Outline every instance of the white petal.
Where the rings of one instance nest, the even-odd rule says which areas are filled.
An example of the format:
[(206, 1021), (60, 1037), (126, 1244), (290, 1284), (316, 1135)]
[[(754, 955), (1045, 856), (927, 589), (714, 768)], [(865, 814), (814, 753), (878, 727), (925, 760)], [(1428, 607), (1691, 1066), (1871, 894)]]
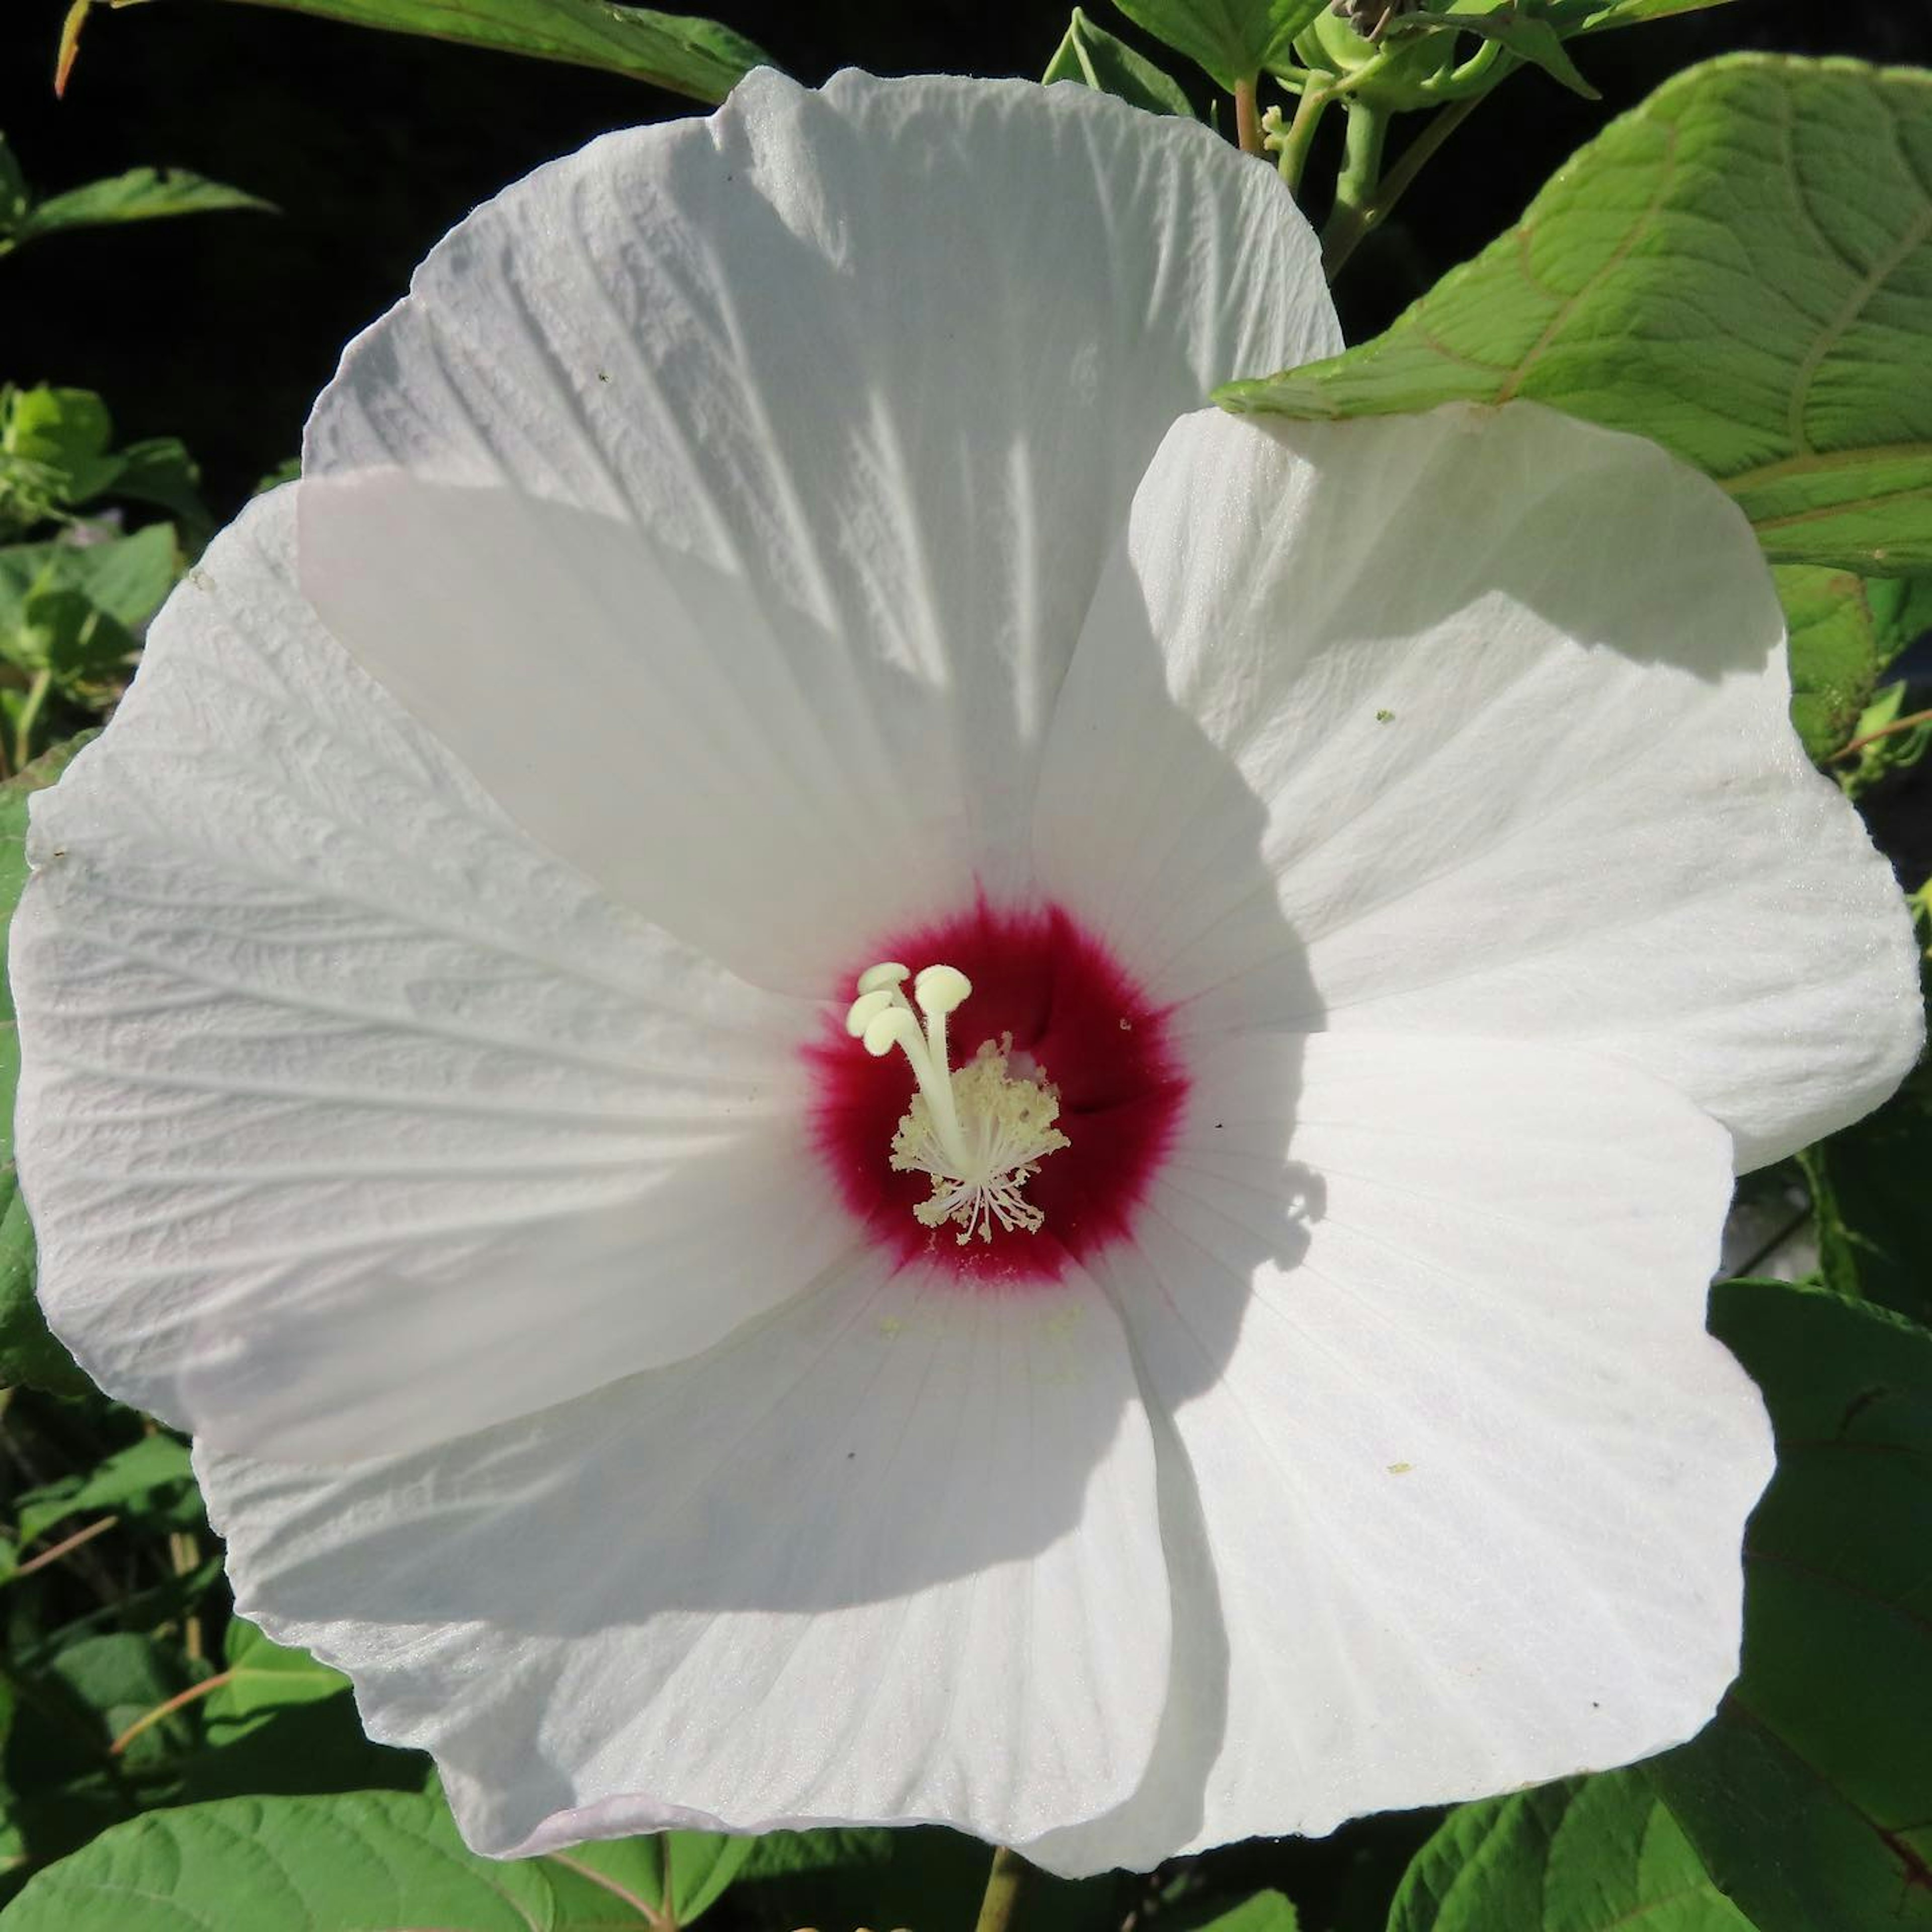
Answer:
[(750, 1830), (819, 1822), (941, 1820), (1003, 1840), (1078, 1820), (1121, 1801), (1144, 1772), (1165, 1684), (1168, 1626), (1150, 1447), (1118, 1319), (1090, 1282), (1039, 1298), (968, 1296), (871, 1259), (694, 1362), (650, 1374), (458, 1444), (334, 1474), (202, 1454), (196, 1461), (244, 1612), (350, 1673), (371, 1735), (434, 1752), (466, 1836), (482, 1850), (509, 1854), (694, 1821)]
[(1890, 1091), (1919, 1051), (1922, 1028), (1909, 925), (1893, 880), (1846, 800), (1808, 766), (1790, 728), (1780, 614), (1749, 530), (1722, 494), (1652, 446), (1524, 404), (1496, 411), (1451, 407), (1422, 418), (1269, 428), (1204, 415), (1176, 428), (1136, 499), (1130, 543), (1100, 593), (1056, 719), (1036, 835), (1046, 886), (1107, 934), (1196, 1034), (1251, 1024), (1546, 1039), (1616, 1054), (1680, 1088), (1733, 1132), (1741, 1168), (1776, 1157), (1858, 1117)]
[(817, 1012), (748, 989), (602, 897), (511, 827), (429, 736), (352, 665), (302, 605), (290, 580), (293, 506), (287, 491), (260, 502), (217, 542), (155, 624), (136, 687), (103, 740), (34, 804), (30, 854), (38, 868), (14, 927), (12, 971), (26, 1054), (18, 1128), (21, 1172), (40, 1241), (40, 1294), (53, 1324), (100, 1382), (119, 1396), (232, 1446), (309, 1458), (361, 1454), (440, 1439), (696, 1351), (805, 1284), (851, 1239), (829, 1203), (801, 1128), (806, 1084), (796, 1049)]
[(1322, 1834), (1352, 1815), (1475, 1796), (1640, 1757), (1688, 1737), (1706, 1720), (1737, 1668), (1743, 1522), (1772, 1469), (1771, 1434), (1755, 1388), (1703, 1326), (1705, 1293), (1730, 1184), (1726, 1138), (1715, 1124), (1648, 1076), (1588, 1058), (1486, 1043), (1321, 1036), (1232, 1041), (1201, 1068), (1187, 1126), (1132, 1250), (1105, 1270), (1125, 1309), (1150, 1400), (1168, 1409), (1193, 1486), (1178, 1513), (1165, 1489), (1176, 1601), (1174, 1709), (1146, 1786), (1114, 1819), (1035, 1849), (1055, 1867), (1148, 1863), (1178, 1848), (1288, 1831)]
[[(650, 917), (762, 982), (822, 992), (872, 938), (971, 898), (1030, 885), (1025, 833), (1041, 736), (1106, 552), (1164, 431), (1226, 376), (1328, 352), (1340, 340), (1308, 227), (1275, 175), (1199, 127), (1148, 117), (1080, 88), (844, 75), (820, 94), (760, 70), (714, 118), (611, 135), (510, 189), (463, 224), (424, 262), (406, 299), (353, 346), (309, 425), (304, 475), (329, 478), (394, 466), (419, 482), (500, 490), (494, 512), (448, 499), (399, 520), (395, 494), (344, 490), (304, 504), (304, 584), (364, 664), (424, 714), (512, 814)], [(686, 846), (713, 820), (759, 832), (731, 850), (726, 895)], [(414, 573), (426, 621), (398, 621), (392, 592)], [(638, 820), (674, 810), (676, 837)], [(530, 567), (550, 548), (541, 595)]]

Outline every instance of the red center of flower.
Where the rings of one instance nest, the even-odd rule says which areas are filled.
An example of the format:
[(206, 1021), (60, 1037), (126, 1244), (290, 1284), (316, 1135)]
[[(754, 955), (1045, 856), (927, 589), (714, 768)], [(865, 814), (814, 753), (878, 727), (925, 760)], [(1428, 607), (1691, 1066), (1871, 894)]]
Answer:
[[(837, 988), (825, 1036), (806, 1048), (814, 1076), (813, 1137), (848, 1208), (903, 1262), (922, 1258), (979, 1287), (1024, 1287), (1053, 1282), (1068, 1264), (1123, 1237), (1175, 1130), (1186, 1082), (1169, 1039), (1167, 1012), (1154, 1005), (1100, 945), (1058, 908), (1027, 913), (998, 912), (982, 903), (963, 916), (892, 938), (854, 964)], [(966, 975), (973, 992), (950, 1017), (950, 1061), (956, 1072), (970, 1064), (982, 1045), (1011, 1038), (1012, 1070), (1054, 1088), (1066, 1144), (1042, 1158), (1024, 1186), (1025, 1200), (1043, 1217), (1037, 1231), (992, 1226), (989, 1238), (959, 1241), (957, 1225), (922, 1226), (915, 1211), (933, 1192), (928, 1177), (890, 1166), (892, 1143), (915, 1090), (907, 1058), (896, 1050), (875, 1058), (842, 1024), (857, 973), (888, 957), (918, 969), (940, 962)]]

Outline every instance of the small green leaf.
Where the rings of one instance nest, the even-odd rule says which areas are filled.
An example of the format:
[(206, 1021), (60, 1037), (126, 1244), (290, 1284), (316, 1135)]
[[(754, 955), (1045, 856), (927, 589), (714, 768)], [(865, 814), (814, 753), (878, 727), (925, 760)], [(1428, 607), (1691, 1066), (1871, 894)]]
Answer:
[[(233, 1924), (236, 1900), (246, 1899), (251, 1924), (301, 1926), (305, 1932), (370, 1932), (374, 1927), (439, 1927), (452, 1932), (640, 1932), (660, 1922), (661, 1864), (657, 1840), (625, 1840), (532, 1859), (502, 1862), (476, 1856), (463, 1845), (442, 1799), (428, 1794), (360, 1792), (340, 1796), (230, 1799), (154, 1812), (104, 1832), (86, 1847), (34, 1876), (9, 1910), (9, 1932), (185, 1932), (188, 1927)], [(691, 1898), (714, 1898), (716, 1864), (699, 1873)], [(679, 1922), (688, 1924), (704, 1906), (678, 1902)], [(682, 1890), (675, 1846), (671, 1852), (674, 1892)]]
[(150, 1519), (163, 1528), (186, 1528), (200, 1520), (200, 1506), (186, 1448), (172, 1438), (157, 1432), (107, 1456), (89, 1469), (76, 1472), (22, 1493), (17, 1503), (16, 1534), (22, 1546), (75, 1516), (111, 1512)]
[(33, 467), (57, 504), (70, 508), (99, 494), (113, 482), (122, 466), (121, 459), (108, 453), (112, 440), (112, 420), (102, 398), (92, 391), (42, 386), (6, 392), (0, 411), (0, 456)]
[(1450, 27), (1498, 42), (1520, 59), (1542, 68), (1568, 88), (1587, 100), (1600, 100), (1600, 94), (1580, 70), (1563, 45), (1563, 38), (1546, 17), (1521, 13), (1507, 4), (1495, 9), (1458, 4), (1437, 14), (1416, 16), (1424, 23)]
[(1730, 0), (1555, 0), (1546, 16), (1562, 33), (1568, 36), (1641, 24), (1730, 3)]
[(1932, 624), (1932, 578), (1862, 578), (1851, 572), (1802, 566), (1783, 566), (1774, 571), (1790, 633), (1792, 722), (1814, 760), (1826, 764), (1851, 739), (1886, 670), (1894, 658)]
[(1759, 1932), (1847, 1932), (1932, 1922), (1932, 1754), (1926, 1751), (1924, 1715), (1932, 1702), (1932, 1335), (1895, 1316), (1818, 1290), (1749, 1282), (1720, 1283), (1712, 1291), (1711, 1324), (1762, 1388), (1778, 1438), (1778, 1474), (1747, 1528), (1745, 1624), (1742, 1676), (1703, 1733), (1647, 1767), (1675, 1816), (1717, 1880)]
[(127, 536), (85, 543), (58, 541), (0, 547), (0, 652), (33, 670), (49, 662), (48, 649), (29, 638), (13, 644), (9, 634), (30, 630), (33, 620), (28, 606), (34, 598), (57, 592), (74, 592), (128, 632), (136, 629), (154, 614), (174, 584), (179, 562), (172, 526), (159, 523)]
[(247, 1619), (236, 1616), (230, 1622), (224, 1646), (225, 1666), (202, 1706), (203, 1753), (186, 1768), (184, 1797), (193, 1802), (239, 1796), (298, 1795), (372, 1789), (422, 1791), (433, 1774), (427, 1757), (371, 1742), (362, 1731), (347, 1678), (302, 1651), (277, 1645)]
[(1228, 92), (1262, 74), (1289, 67), (1292, 43), (1324, 10), (1329, 0), (1115, 0), (1121, 11), (1138, 26), (1187, 58)]
[(1124, 100), (1150, 112), (1192, 118), (1193, 110), (1184, 90), (1171, 76), (1121, 40), (1094, 26), (1080, 8), (1074, 8), (1068, 31), (1042, 78), (1042, 85), (1070, 80)]
[(140, 167), (45, 199), (33, 207), (18, 226), (15, 239), (22, 243), (61, 232), (226, 210), (250, 209), (276, 213), (274, 205), (252, 194), (184, 170)]
[(610, 0), (249, 0), (364, 27), (406, 33), (606, 70), (709, 104), (718, 103), (752, 68), (776, 64), (746, 37), (706, 19), (664, 13)]
[(1561, 1783), (1456, 1808), (1414, 1858), (1391, 1910), (1388, 1932), (1604, 1932), (1640, 1924), (1670, 1932), (1752, 1932), (1749, 1923), (1724, 1896), (1641, 1768)]
[(1585, 148), (1551, 180), (1514, 230), (1426, 295), (1380, 338), (1341, 356), (1220, 392), (1228, 408), (1317, 418), (1412, 411), (1454, 399), (1498, 403), (1526, 397), (1658, 440), (1722, 483), (1750, 518), (1771, 560), (1894, 576), (1932, 568), (1932, 393), (1925, 347), (1932, 326), (1932, 74), (1747, 54), (1687, 70)]

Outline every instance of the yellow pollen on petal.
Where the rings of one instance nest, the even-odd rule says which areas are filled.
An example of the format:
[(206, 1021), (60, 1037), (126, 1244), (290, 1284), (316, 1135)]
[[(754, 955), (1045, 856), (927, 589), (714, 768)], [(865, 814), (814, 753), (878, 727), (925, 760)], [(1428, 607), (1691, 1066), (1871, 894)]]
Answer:
[(932, 1193), (914, 1210), (920, 1223), (934, 1228), (955, 1222), (959, 1244), (991, 1240), (994, 1226), (1006, 1232), (1037, 1232), (1045, 1217), (1022, 1192), (1045, 1156), (1070, 1144), (1056, 1126), (1059, 1096), (1046, 1078), (1015, 1077), (1007, 1070), (1013, 1046), (1010, 1034), (982, 1044), (970, 1063), (955, 1073), (948, 1060), (947, 1021), (972, 992), (966, 976), (943, 964), (928, 966), (914, 977), (911, 1003), (901, 989), (910, 970), (896, 962), (884, 962), (860, 976), (846, 1030), (876, 1057), (900, 1048), (911, 1067), (916, 1090), (891, 1142), (890, 1166), (894, 1171), (922, 1173), (932, 1180)]

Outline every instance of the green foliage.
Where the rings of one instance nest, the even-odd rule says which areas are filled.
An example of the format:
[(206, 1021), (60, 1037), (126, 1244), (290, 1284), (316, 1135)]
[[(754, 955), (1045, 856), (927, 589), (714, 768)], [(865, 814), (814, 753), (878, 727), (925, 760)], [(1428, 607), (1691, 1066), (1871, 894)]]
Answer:
[(1645, 1770), (1640, 1768), (1564, 1782), (1458, 1808), (1416, 1858), (1396, 1897), (1388, 1932), (1602, 1932), (1639, 1924), (1658, 1932), (1750, 1932), (1749, 1923), (1726, 1898), (1664, 1804)]
[(1932, 1334), (1888, 1312), (1817, 1290), (1735, 1282), (1713, 1290), (1711, 1324), (1762, 1387), (1778, 1436), (1778, 1472), (1748, 1529), (1746, 1621), (1742, 1674), (1711, 1726), (1692, 1743), (1652, 1762), (1657, 1786), (1712, 1875), (1759, 1932), (1856, 1932), (1932, 1924), (1932, 1755), (1925, 1750), (1924, 1712), (1932, 1708)]
[(156, 1812), (104, 1832), (82, 1851), (34, 1877), (10, 1909), (10, 1932), (184, 1932), (189, 1926), (235, 1924), (237, 1900), (245, 1900), (251, 1923), (304, 1927), (306, 1932), (367, 1932), (371, 1926), (436, 1926), (454, 1932), (610, 1932), (662, 1925), (668, 1862), (676, 1922), (690, 1924), (722, 1893), (747, 1842), (683, 1833), (580, 1847), (567, 1854), (506, 1863), (477, 1857), (463, 1846), (442, 1798), (430, 1794), (364, 1792), (328, 1797), (240, 1798)]
[(752, 68), (776, 64), (746, 38), (710, 20), (605, 0), (248, 0), (364, 27), (418, 35), (608, 70), (705, 103), (717, 104)]
[(1724, 484), (1750, 518), (1772, 560), (1889, 576), (1932, 568), (1932, 382), (1927, 382), (1924, 344), (1932, 334), (1932, 243), (1922, 184), (1932, 176), (1932, 74), (1745, 55), (1682, 73), (1581, 151), (1539, 194), (1517, 226), (1422, 298), (1381, 338), (1339, 357), (1220, 392), (1230, 409), (1321, 418), (1413, 410), (1456, 398), (1498, 403), (1523, 396), (1657, 440)]
[(1292, 70), (1292, 49), (1294, 40), (1324, 10), (1328, 0), (1115, 0), (1121, 11), (1142, 28), (1180, 53), (1228, 92), (1266, 72)]
[[(47, 1329), (34, 1297), (34, 1245), (32, 1227), (18, 1186), (13, 1154), (14, 1105), (20, 1070), (20, 1051), (14, 1010), (3, 970), (0, 972), (0, 1388), (24, 1384), (66, 1396), (84, 1395), (92, 1387)], [(54, 782), (86, 740), (78, 739), (62, 745), (0, 786), (0, 960), (4, 960), (4, 941), (28, 876), (24, 844), (32, 792)]]
[(77, 1515), (118, 1510), (157, 1518), (169, 1528), (189, 1528), (200, 1516), (187, 1448), (175, 1438), (156, 1432), (110, 1454), (89, 1469), (74, 1472), (26, 1492), (17, 1499), (15, 1533), (22, 1546)]
[(37, 201), (4, 139), (0, 139), (0, 256), (32, 241), (64, 232), (200, 213), (243, 209), (274, 212), (273, 205), (253, 195), (186, 170), (140, 167)]
[(1193, 110), (1184, 90), (1169, 75), (1117, 38), (1095, 26), (1080, 8), (1075, 8), (1066, 36), (1042, 77), (1043, 85), (1070, 80), (1118, 98), (1152, 113), (1192, 117)]
[[(1826, 1286), (1840, 1294), (1874, 1303), (1932, 1325), (1932, 1063), (1922, 1063), (1892, 1099), (1872, 1114), (1808, 1150), (1803, 1161), (1816, 1212), (1822, 1276)], [(1932, 1008), (1932, 912), (1922, 892), (1915, 903), (1922, 970), (1928, 980), (1928, 1006)]]
[(1271, 1889), (1253, 1894), (1239, 1905), (1205, 1919), (1194, 1918), (1184, 1910), (1178, 1914), (1163, 1914), (1159, 1923), (1169, 1932), (1298, 1932), (1299, 1920), (1294, 1905), (1283, 1893)]
[(1546, 15), (1565, 37), (1641, 24), (1732, 3), (1730, 0), (1552, 0)]
[(1852, 738), (1875, 698), (1881, 676), (1898, 655), (1932, 624), (1932, 578), (1862, 578), (1851, 572), (1802, 566), (1784, 566), (1774, 572), (1790, 630), (1793, 723), (1813, 759), (1827, 764)]
[(196, 1802), (244, 1795), (298, 1795), (381, 1789), (421, 1792), (431, 1782), (432, 1770), (426, 1756), (374, 1744), (362, 1732), (347, 1679), (302, 1651), (277, 1645), (252, 1624), (237, 1616), (227, 1626), (224, 1663), (201, 1708), (202, 1749), (184, 1767), (184, 1796)]
[(1438, 30), (1471, 33), (1496, 42), (1520, 61), (1539, 67), (1580, 97), (1592, 100), (1600, 98), (1598, 90), (1586, 79), (1564, 46), (1562, 35), (1546, 14), (1532, 14), (1523, 10), (1516, 0), (1457, 0), (1438, 14), (1418, 16), (1418, 21)]

